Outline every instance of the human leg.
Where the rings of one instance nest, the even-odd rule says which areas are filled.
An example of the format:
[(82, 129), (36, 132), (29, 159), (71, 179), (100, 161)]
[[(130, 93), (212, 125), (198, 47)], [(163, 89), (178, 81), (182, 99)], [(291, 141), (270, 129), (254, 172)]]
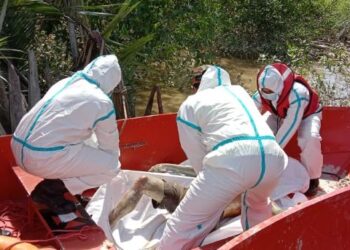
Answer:
[(164, 181), (158, 178), (149, 176), (142, 176), (137, 180), (129, 190), (125, 193), (121, 199), (116, 205), (114, 209), (110, 212), (109, 217), (109, 221), (112, 228), (117, 224), (119, 220), (134, 209), (144, 193), (158, 202), (161, 202), (164, 196)]
[(184, 198), (168, 221), (160, 243), (159, 249), (188, 249), (198, 245), (215, 226), (219, 220), (224, 208), (236, 197), (243, 191), (240, 184), (241, 178), (237, 178), (236, 172), (224, 168), (206, 167), (198, 175), (191, 184)]
[(310, 185), (309, 190), (305, 193), (312, 196), (316, 194), (319, 182), (318, 180), (321, 175), (322, 171), (323, 161), (323, 156), (321, 148), (321, 140), (320, 131), (322, 114), (314, 114), (302, 121), (299, 131), (298, 136), (298, 144), (301, 150), (300, 157), (301, 162), (306, 168), (309, 174), (310, 178)]
[(51, 174), (63, 180), (69, 191), (73, 194), (79, 194), (84, 190), (97, 187), (108, 182), (118, 174), (120, 167), (120, 165), (117, 154), (113, 154), (91, 147), (87, 145), (83, 145), (78, 151), (73, 153), (73, 156), (69, 160), (59, 159), (55, 164), (58, 170)]

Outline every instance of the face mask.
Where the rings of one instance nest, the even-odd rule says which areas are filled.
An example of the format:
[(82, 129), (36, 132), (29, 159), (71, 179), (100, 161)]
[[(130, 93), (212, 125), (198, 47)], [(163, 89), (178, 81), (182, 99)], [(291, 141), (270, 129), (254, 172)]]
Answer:
[(261, 92), (262, 97), (265, 99), (272, 101), (274, 101), (278, 99), (278, 94), (276, 93), (272, 93), (268, 94), (263, 92)]

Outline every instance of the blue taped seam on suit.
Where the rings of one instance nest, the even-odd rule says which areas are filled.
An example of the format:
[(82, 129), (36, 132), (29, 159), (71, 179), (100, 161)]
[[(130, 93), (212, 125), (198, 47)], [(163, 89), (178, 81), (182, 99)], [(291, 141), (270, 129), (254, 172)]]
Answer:
[(218, 81), (218, 86), (221, 86), (222, 84), (222, 80), (221, 71), (219, 67), (217, 66), (214, 67), (217, 69)]
[(99, 85), (97, 81), (89, 77), (84, 73), (80, 71), (78, 71), (72, 76), (70, 80), (68, 80), (66, 84), (48, 100), (44, 103), (44, 104), (40, 109), (35, 118), (33, 123), (28, 131), (28, 132), (24, 140), (22, 140), (16, 137), (18, 142), (22, 143), (21, 155), (21, 159), (22, 165), (24, 165), (23, 161), (24, 153), (24, 147), (25, 147), (34, 151), (52, 151), (61, 150), (65, 147), (64, 146), (60, 146), (48, 148), (48, 150), (44, 150), (44, 148), (40, 147), (38, 147), (28, 144), (27, 141), (38, 121), (41, 116), (46, 110), (49, 105), (56, 97), (58, 95), (64, 90), (79, 79), (82, 78), (89, 82), (90, 83), (99, 87)]
[(264, 89), (265, 87), (265, 81), (267, 73), (267, 70), (270, 68), (266, 67), (264, 70), (263, 74), (264, 72), (264, 75), (262, 81), (262, 85)]
[(218, 149), (220, 147), (232, 142), (239, 141), (247, 141), (264, 140), (275, 140), (275, 137), (273, 136), (268, 135), (266, 136), (239, 136), (233, 137), (229, 139), (222, 141), (216, 145), (211, 149), (215, 150)]
[(181, 118), (182, 117), (177, 117), (176, 120), (196, 130), (200, 132), (202, 131), (200, 127), (188, 121)]
[[(261, 172), (259, 177), (257, 181), (254, 186), (250, 188), (252, 188), (256, 187), (261, 181), (263, 178), (265, 174), (266, 169), (266, 165), (265, 154), (262, 142), (262, 139), (261, 139), (254, 121), (249, 111), (245, 105), (240, 98), (235, 95), (229, 88), (225, 87), (225, 90), (233, 96), (240, 104), (243, 108), (247, 115), (252, 126), (256, 137), (259, 144), (259, 148), (261, 153)], [(247, 230), (249, 228), (248, 217), (247, 215), (246, 217), (246, 226)], [(248, 212), (248, 207), (246, 207), (246, 212)], [(245, 199), (244, 197), (244, 201), (245, 203)]]
[(50, 151), (48, 152), (55, 151), (59, 151), (64, 149), (65, 147), (66, 146), (61, 146), (45, 147), (40, 147), (34, 146), (28, 143), (13, 135), (13, 139), (21, 144), (25, 147), (34, 151)]
[(58, 94), (59, 94), (66, 88), (78, 79), (79, 79), (79, 74), (75, 73), (71, 78), (63, 87), (48, 100), (44, 103), (44, 104), (40, 109), (35, 118), (33, 123), (28, 131), (28, 132), (22, 144), (21, 155), (21, 159), (22, 165), (24, 165), (23, 161), (24, 153), (24, 146), (27, 142), (27, 141), (33, 130), (38, 121), (41, 116), (45, 111), (49, 105)]
[(98, 87), (100, 87), (99, 83), (95, 80), (91, 78), (83, 72), (79, 72), (78, 75), (79, 76), (81, 77), (90, 83), (97, 86)]
[(93, 128), (95, 127), (98, 122), (105, 120), (112, 116), (114, 113), (115, 115), (115, 111), (113, 110), (111, 111), (107, 114), (106, 115), (99, 118), (93, 123)]
[(297, 99), (296, 102), (297, 100), (297, 110), (292, 123), (290, 128), (288, 129), (286, 133), (282, 138), (279, 143), (281, 145), (286, 139), (292, 130), (295, 125), (296, 122), (298, 117), (301, 105), (301, 100), (298, 94), (295, 90), (294, 88), (293, 90), (292, 90), (295, 95)]
[(259, 93), (257, 90), (252, 96), (253, 99), (258, 102), (258, 97)]
[(299, 102), (300, 101), (304, 101), (309, 102), (309, 99), (302, 97), (304, 98), (300, 98), (298, 101), (298, 99), (290, 103), (290, 105), (292, 105)]

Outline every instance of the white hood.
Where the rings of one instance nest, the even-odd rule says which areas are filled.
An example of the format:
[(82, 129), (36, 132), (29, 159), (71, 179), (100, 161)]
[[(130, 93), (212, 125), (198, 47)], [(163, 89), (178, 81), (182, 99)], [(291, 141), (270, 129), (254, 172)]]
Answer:
[(120, 83), (121, 79), (121, 70), (118, 61), (117, 57), (114, 55), (106, 55), (104, 56), (99, 56), (84, 68), (83, 71), (87, 76), (98, 82), (99, 86), (104, 93), (108, 94)]
[(227, 71), (217, 66), (209, 66), (205, 73), (203, 75), (198, 90), (199, 91), (211, 88), (214, 88), (218, 86), (230, 86), (231, 84), (230, 77)]
[(259, 89), (263, 88), (267, 88), (271, 90), (275, 93), (279, 95), (280, 95), (283, 89), (284, 84), (283, 83), (283, 77), (278, 70), (271, 65), (267, 65), (262, 73), (258, 79)]

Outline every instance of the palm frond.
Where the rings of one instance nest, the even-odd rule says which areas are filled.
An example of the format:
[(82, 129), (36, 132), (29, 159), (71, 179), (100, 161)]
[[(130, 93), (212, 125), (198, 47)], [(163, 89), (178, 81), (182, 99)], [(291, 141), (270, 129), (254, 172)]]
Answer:
[(145, 45), (146, 44), (154, 38), (154, 34), (150, 34), (133, 41), (128, 44), (122, 49), (119, 51), (118, 56), (123, 63), (126, 64), (130, 62)]
[(98, 16), (102, 17), (107, 16), (113, 16), (113, 14), (104, 12), (87, 11), (86, 11), (78, 11), (79, 14), (83, 15), (94, 16)]
[(126, 0), (122, 5), (118, 12), (112, 20), (108, 24), (105, 28), (102, 34), (103, 34), (104, 39), (108, 39), (111, 35), (113, 31), (114, 30), (118, 27), (119, 23), (131, 12), (142, 2), (140, 1), (139, 1), (134, 4), (132, 4), (132, 0)]
[(0, 48), (4, 47), (7, 43), (7, 37), (0, 37)]
[(48, 15), (54, 15), (61, 16), (62, 14), (62, 12), (58, 9), (52, 5), (40, 0), (16, 0), (11, 2), (10, 7), (14, 7), (16, 8), (21, 7), (25, 7), (27, 11), (39, 14)]
[(6, 14), (8, 2), (8, 0), (5, 0), (3, 3), (3, 4), (0, 15), (0, 34), (2, 30), (2, 28)]
[(81, 10), (92, 11), (99, 11), (108, 10), (106, 9), (111, 10), (119, 7), (123, 4), (120, 3), (116, 4), (100, 5), (87, 6), (87, 5), (76, 6), (73, 8), (77, 8)]

